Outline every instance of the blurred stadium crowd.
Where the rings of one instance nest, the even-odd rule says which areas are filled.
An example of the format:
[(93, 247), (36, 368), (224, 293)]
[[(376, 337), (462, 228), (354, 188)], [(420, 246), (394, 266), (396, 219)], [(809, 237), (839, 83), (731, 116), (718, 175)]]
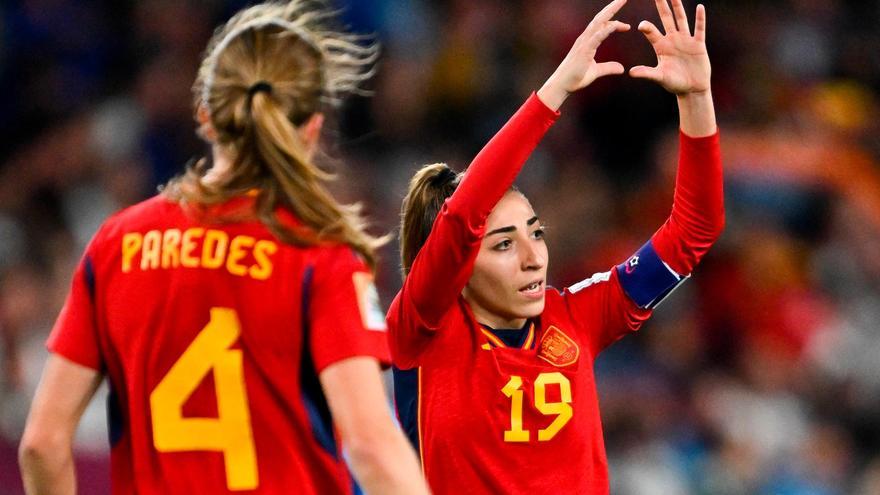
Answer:
[[(787, 495), (880, 494), (880, 112), (880, 3), (825, 0), (707, 2), (709, 45), (726, 168), (727, 230), (691, 280), (657, 310), (653, 319), (639, 332), (605, 351), (597, 370), (614, 494), (778, 494)], [(0, 493), (21, 493), (14, 452), (45, 355), (43, 343), (64, 299), (75, 262), (100, 222), (113, 211), (144, 198), (207, 149), (195, 136), (189, 88), (211, 28), (245, 3), (231, 0), (5, 0), (0, 6), (0, 388)], [(445, 160), (460, 170), (526, 97), (543, 82), (602, 3), (595, 0), (347, 0), (344, 17), (357, 31), (379, 34), (384, 50), (372, 97), (355, 99), (338, 112), (328, 135), (327, 162), (342, 177), (334, 186), (343, 198), (362, 201), (377, 233), (394, 231), (405, 183), (418, 165)], [(565, 105), (562, 117), (526, 167), (518, 183), (549, 227), (551, 284), (562, 288), (626, 258), (662, 223), (670, 208), (677, 147), (675, 98), (649, 83), (621, 77), (604, 79)], [(107, 491), (107, 446), (102, 400), (93, 401), (78, 437), (82, 492)], [(638, 32), (612, 36), (598, 56), (632, 65), (654, 63), (650, 47)], [(386, 304), (400, 285), (396, 245), (385, 248), (379, 282)], [(631, 0), (619, 18), (633, 24), (657, 15), (651, 0)]]

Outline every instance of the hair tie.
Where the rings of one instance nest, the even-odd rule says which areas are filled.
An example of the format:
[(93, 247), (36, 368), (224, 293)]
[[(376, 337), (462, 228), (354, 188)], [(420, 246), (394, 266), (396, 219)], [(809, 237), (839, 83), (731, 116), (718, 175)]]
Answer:
[(270, 94), (273, 92), (273, 88), (271, 84), (266, 81), (262, 80), (249, 87), (247, 92), (248, 98), (252, 98), (256, 93), (261, 92), (265, 92)]
[(455, 180), (457, 174), (450, 168), (446, 165), (431, 181), (432, 185), (436, 187), (440, 187)]

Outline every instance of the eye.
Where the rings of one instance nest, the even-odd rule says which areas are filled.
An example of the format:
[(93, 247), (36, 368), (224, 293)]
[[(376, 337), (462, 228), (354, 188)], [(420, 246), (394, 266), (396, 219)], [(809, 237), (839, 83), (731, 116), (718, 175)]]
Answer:
[(512, 245), (512, 241), (509, 239), (505, 239), (495, 244), (492, 248), (493, 250), (500, 251), (504, 251), (509, 249)]
[(541, 227), (532, 232), (532, 237), (535, 239), (544, 239), (545, 235), (545, 228)]

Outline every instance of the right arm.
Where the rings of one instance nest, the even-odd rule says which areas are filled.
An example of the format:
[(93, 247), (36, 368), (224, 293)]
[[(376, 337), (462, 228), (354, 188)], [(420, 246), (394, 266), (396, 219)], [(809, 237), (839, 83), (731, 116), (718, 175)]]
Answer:
[(558, 115), (543, 103), (533, 94), (520, 109), (480, 152), (472, 162), (455, 192), (446, 201), (435, 219), (431, 233), (418, 253), (406, 278), (399, 298), (392, 307), (402, 304), (402, 309), (411, 313), (407, 316), (416, 317), (416, 326), (432, 330), (438, 327), (442, 318), (454, 303), (470, 276), (473, 263), (480, 245), (486, 219), (496, 203), (511, 186), (521, 167)]
[(93, 396), (102, 378), (101, 370), (103, 366), (94, 319), (94, 304), (90, 282), (92, 275), (91, 245), (75, 272), (68, 297), (47, 342), (50, 353), (44, 368), (42, 377), (31, 406), (19, 450), (19, 461), (26, 494), (62, 494), (75, 493), (76, 487), (72, 448), (75, 431), (86, 406)]
[(72, 446), (75, 432), (81, 416), (102, 380), (102, 375), (94, 369), (80, 365), (56, 354), (51, 354), (48, 359), (30, 411), (19, 449), (19, 463), (26, 493), (31, 495), (42, 494), (72, 494), (76, 492), (76, 482)]
[(369, 494), (429, 494), (426, 483), (421, 474), (416, 454), (402, 432), (392, 421), (380, 373), (378, 362), (375, 358), (361, 356), (342, 360), (327, 367), (319, 376), (329, 407), (347, 454), (350, 465), (361, 487)]
[(436, 219), (431, 233), (415, 259), (399, 296), (394, 302), (389, 313), (392, 319), (406, 318), (391, 326), (413, 327), (435, 331), (442, 318), (455, 302), (470, 276), (488, 215), (513, 182), (526, 160), (558, 116), (558, 109), (570, 94), (587, 86), (601, 76), (623, 73), (623, 66), (616, 62), (597, 63), (594, 58), (599, 45), (614, 31), (627, 31), (630, 26), (612, 18), (627, 0), (614, 0), (595, 16), (554, 73), (477, 155), (454, 194), (447, 200)]

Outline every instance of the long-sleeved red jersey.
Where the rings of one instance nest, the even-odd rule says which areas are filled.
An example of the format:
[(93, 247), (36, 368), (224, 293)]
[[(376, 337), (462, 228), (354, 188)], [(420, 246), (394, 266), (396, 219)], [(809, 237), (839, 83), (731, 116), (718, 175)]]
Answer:
[(511, 185), (523, 163), (558, 116), (533, 95), (476, 157), (456, 192), (446, 201), (400, 292), (391, 304), (387, 318), (395, 371), (395, 403), (403, 426), (420, 452), (425, 474), (434, 493), (608, 494), (609, 482), (593, 367), (596, 355), (611, 343), (637, 329), (650, 316), (652, 307), (686, 276), (720, 233), (723, 223), (722, 179), (717, 135), (705, 139), (681, 138), (681, 157), (673, 210), (668, 221), (636, 255), (606, 273), (599, 273), (563, 291), (547, 290), (544, 313), (527, 324), (521, 347), (509, 346), (477, 322), (461, 292), (471, 275), (489, 212)]

